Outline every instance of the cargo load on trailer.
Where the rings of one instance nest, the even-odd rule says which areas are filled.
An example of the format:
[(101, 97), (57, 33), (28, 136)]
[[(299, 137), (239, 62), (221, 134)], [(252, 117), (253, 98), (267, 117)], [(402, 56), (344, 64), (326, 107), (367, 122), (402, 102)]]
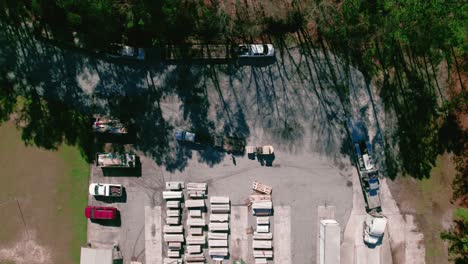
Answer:
[(100, 153), (96, 154), (96, 165), (105, 168), (135, 168), (136, 166), (136, 159), (137, 155), (132, 152), (113, 152), (109, 153)]
[(122, 134), (126, 134), (128, 133), (127, 129), (119, 120), (115, 119), (96, 117), (96, 119), (92, 127), (94, 132), (99, 133)]

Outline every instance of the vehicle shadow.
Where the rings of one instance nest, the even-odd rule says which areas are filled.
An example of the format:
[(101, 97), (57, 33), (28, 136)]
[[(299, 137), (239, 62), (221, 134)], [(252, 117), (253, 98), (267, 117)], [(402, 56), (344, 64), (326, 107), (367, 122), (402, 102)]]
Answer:
[(110, 220), (104, 219), (90, 219), (92, 223), (95, 223), (103, 226), (120, 227), (121, 225), (121, 215), (119, 210), (118, 212), (117, 210), (115, 219)]
[(107, 168), (101, 167), (104, 176), (117, 177), (141, 177), (142, 175), (142, 167), (139, 158), (137, 158), (136, 162), (136, 166), (133, 168)]
[[(275, 159), (275, 155), (274, 153), (270, 155), (257, 155), (257, 159), (258, 161), (261, 165), (262, 166), (272, 167), (273, 166), (273, 162)], [(254, 156), (253, 160), (255, 158)]]
[(98, 196), (94, 196), (94, 198), (98, 201), (100, 201), (106, 203), (126, 203), (127, 201), (127, 195), (126, 188), (124, 187), (122, 187), (122, 194), (120, 197), (116, 197)]

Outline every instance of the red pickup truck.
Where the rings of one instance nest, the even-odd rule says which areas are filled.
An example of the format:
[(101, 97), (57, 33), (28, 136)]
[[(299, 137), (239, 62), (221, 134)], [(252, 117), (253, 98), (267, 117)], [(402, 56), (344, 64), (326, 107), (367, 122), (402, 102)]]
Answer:
[(85, 216), (90, 219), (99, 219), (112, 220), (116, 218), (117, 214), (117, 208), (111, 207), (91, 206), (87, 206), (85, 210)]

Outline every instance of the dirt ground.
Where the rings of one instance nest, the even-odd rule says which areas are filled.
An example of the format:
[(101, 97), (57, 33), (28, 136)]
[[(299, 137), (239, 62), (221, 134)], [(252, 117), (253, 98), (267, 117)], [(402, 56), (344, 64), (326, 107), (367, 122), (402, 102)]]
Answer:
[[(15, 127), (12, 121), (0, 125), (0, 166), (2, 170), (0, 181), (0, 212), (2, 216), (0, 220), (0, 263), (30, 264), (61, 263), (74, 263), (79, 259), (79, 245), (85, 237), (86, 222), (77, 220), (81, 215), (71, 216), (76, 214), (76, 206), (71, 206), (80, 196), (76, 196), (77, 188), (84, 189), (83, 200), (86, 205), (86, 184), (79, 187), (74, 186), (75, 180), (71, 176), (77, 168), (69, 159), (75, 150), (70, 147), (62, 147), (56, 151), (49, 151), (32, 147), (26, 147), (22, 141), (20, 133)], [(88, 174), (83, 175), (87, 183)], [(79, 236), (79, 229), (83, 234)]]
[(452, 188), (451, 186), (455, 170), (451, 154), (444, 154), (438, 158), (436, 165), (432, 170), (430, 179), (419, 180), (409, 177), (399, 177), (394, 181), (387, 181), (394, 197), (403, 214), (413, 214), (424, 235), (426, 250), (426, 264), (440, 264), (449, 263), (447, 248), (443, 240), (440, 239), (440, 233), (445, 229), (449, 228), (452, 223), (452, 216), (454, 207), (450, 202), (452, 195)]

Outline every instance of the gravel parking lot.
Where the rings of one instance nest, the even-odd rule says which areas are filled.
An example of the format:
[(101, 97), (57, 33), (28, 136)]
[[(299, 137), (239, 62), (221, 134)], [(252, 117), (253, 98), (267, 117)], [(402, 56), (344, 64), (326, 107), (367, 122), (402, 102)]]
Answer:
[[(92, 182), (101, 182), (120, 183), (124, 185), (126, 190), (126, 203), (113, 203), (121, 212), (121, 227), (104, 226), (89, 222), (88, 229), (88, 241), (93, 244), (106, 244), (111, 247), (114, 242), (120, 244), (125, 260), (133, 259), (144, 260), (145, 239), (144, 234), (144, 206), (162, 205), (162, 191), (165, 181), (208, 182), (208, 195), (228, 195), (231, 199), (232, 205), (244, 205), (245, 201), (252, 192), (251, 185), (255, 179), (273, 187), (273, 201), (275, 206), (290, 206), (291, 240), (291, 253), (292, 263), (311, 263), (315, 262), (316, 238), (316, 220), (317, 206), (324, 204), (336, 205), (336, 219), (344, 228), (352, 207), (352, 190), (348, 183), (347, 172), (348, 165), (343, 169), (338, 168), (332, 161), (310, 154), (296, 155), (288, 154), (276, 148), (274, 163), (272, 167), (261, 166), (257, 160), (251, 160), (246, 157), (237, 157), (235, 166), (230, 156), (226, 156), (220, 163), (213, 166), (197, 162), (196, 156), (198, 152), (194, 151), (194, 159), (190, 160), (185, 170), (170, 173), (155, 164), (152, 160), (142, 157), (142, 177), (115, 177), (103, 176), (100, 168), (93, 168)], [(90, 196), (90, 205), (109, 205)], [(251, 256), (251, 252), (246, 254), (241, 251), (241, 255)], [(249, 219), (249, 224), (254, 225), (253, 219)]]

